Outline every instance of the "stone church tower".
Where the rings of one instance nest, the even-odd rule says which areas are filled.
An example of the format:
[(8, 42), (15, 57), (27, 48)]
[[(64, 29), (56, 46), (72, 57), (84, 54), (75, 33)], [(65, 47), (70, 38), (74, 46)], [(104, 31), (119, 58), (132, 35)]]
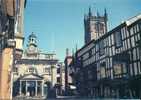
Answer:
[(88, 14), (84, 16), (84, 21), (85, 35), (85, 44), (89, 43), (90, 41), (94, 39), (95, 41), (97, 39), (107, 32), (107, 19), (108, 21), (107, 15), (106, 8), (103, 16), (100, 16), (98, 12), (97, 11), (97, 15), (92, 15), (91, 8), (89, 8), (89, 13)]

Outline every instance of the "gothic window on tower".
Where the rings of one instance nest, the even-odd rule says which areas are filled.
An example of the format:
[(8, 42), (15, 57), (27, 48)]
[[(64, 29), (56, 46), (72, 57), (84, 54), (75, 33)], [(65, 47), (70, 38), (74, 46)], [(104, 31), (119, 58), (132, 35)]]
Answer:
[(121, 31), (117, 31), (117, 33), (116, 31), (114, 36), (115, 40), (115, 45), (117, 48), (122, 46), (122, 42)]
[(95, 32), (98, 33), (104, 33), (104, 27), (103, 23), (97, 22), (95, 25)]
[(99, 23), (99, 32), (103, 34), (104, 32), (104, 27), (103, 23)]
[(99, 22), (95, 23), (95, 32), (98, 33), (99, 33), (98, 23)]

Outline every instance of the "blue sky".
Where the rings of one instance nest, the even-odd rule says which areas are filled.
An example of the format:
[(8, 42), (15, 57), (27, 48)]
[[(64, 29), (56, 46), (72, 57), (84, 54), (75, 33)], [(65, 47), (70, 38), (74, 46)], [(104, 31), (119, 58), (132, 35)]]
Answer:
[(110, 30), (121, 23), (121, 21), (127, 20), (128, 19), (138, 14), (141, 14), (141, 0), (27, 0), (27, 5), (25, 11), (24, 27), (25, 43), (25, 48), (27, 43), (27, 38), (31, 32), (34, 32), (38, 37), (38, 44), (40, 49), (49, 53), (55, 52), (57, 54), (57, 58), (61, 60), (62, 61), (64, 60), (66, 48), (69, 48), (70, 52), (72, 52), (72, 49), (75, 49), (77, 43), (78, 48), (81, 48), (84, 44), (84, 27), (83, 22), (84, 14), (89, 12), (88, 11), (89, 6), (91, 6), (93, 14), (96, 14), (98, 10), (102, 16), (103, 12), (104, 14), (104, 8), (106, 8), (108, 13), (108, 29)]

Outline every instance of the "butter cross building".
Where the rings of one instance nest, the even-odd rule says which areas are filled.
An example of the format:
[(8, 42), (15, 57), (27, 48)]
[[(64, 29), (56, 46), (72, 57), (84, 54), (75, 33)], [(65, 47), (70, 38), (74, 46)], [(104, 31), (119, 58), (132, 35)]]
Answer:
[(39, 96), (46, 97), (46, 96), (48, 93), (49, 89), (50, 89), (56, 86), (57, 82), (57, 73), (58, 63), (58, 59), (56, 58), (54, 53), (46, 53), (41, 51), (38, 47), (37, 42), (37, 38), (35, 34), (33, 32), (28, 38), (28, 43), (27, 48), (24, 52), (22, 58), (17, 60), (14, 69), (14, 90), (13, 95), (15, 96), (19, 95), (28, 96)]

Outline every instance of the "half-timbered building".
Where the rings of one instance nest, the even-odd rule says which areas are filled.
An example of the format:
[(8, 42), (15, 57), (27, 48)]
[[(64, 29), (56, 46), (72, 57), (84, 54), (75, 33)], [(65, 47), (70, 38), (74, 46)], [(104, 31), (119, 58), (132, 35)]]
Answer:
[(123, 22), (119, 25), (99, 38), (91, 41), (76, 52), (75, 71), (75, 80), (77, 80), (76, 85), (78, 90), (81, 95), (99, 97), (118, 97), (116, 98), (131, 97), (137, 98), (141, 97), (141, 88), (139, 84), (140, 83), (141, 65), (141, 54), (140, 50), (141, 44), (140, 40), (141, 36), (141, 15), (137, 15), (137, 16), (131, 18), (126, 21)]

